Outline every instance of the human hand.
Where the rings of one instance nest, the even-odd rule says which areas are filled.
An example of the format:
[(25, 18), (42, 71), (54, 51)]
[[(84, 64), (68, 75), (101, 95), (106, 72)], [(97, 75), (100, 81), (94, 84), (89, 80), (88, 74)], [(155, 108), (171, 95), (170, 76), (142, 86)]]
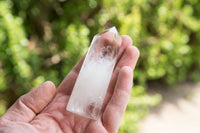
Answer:
[(126, 108), (129, 98), (132, 87), (133, 73), (137, 60), (139, 56), (139, 52), (137, 48), (131, 45), (132, 41), (128, 36), (122, 35), (122, 44), (120, 48), (117, 63), (112, 75), (112, 76), (105, 99), (104, 100), (102, 112), (98, 120), (93, 120), (74, 114), (65, 110), (71, 93), (83, 61), (84, 57), (82, 58), (65, 78), (59, 86), (57, 90), (52, 82), (48, 81), (44, 83), (32, 91), (20, 97), (8, 110), (0, 119), (0, 133), (20, 133), (24, 132), (29, 133), (91, 133), (117, 133), (121, 120)]

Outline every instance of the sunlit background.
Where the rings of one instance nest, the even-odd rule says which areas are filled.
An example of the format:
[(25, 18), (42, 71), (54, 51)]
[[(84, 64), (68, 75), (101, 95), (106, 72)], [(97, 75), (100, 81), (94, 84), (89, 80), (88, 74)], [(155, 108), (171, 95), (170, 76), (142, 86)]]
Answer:
[(200, 78), (200, 21), (200, 4), (199, 0), (19, 0), (1, 0), (0, 3), (0, 115), (2, 115), (11, 104), (21, 95), (36, 87), (47, 80), (53, 81), (57, 86), (86, 51), (93, 36), (98, 33), (109, 27), (116, 26), (121, 34), (128, 34), (133, 40), (133, 44), (139, 48), (141, 55), (134, 74), (134, 85), (129, 104), (120, 127), (120, 133), (133, 133), (137, 132), (139, 120), (145, 116), (150, 106), (155, 106), (163, 100), (161, 94), (149, 95), (145, 92), (151, 82), (158, 83), (169, 86), (182, 82), (187, 81), (197, 82)]

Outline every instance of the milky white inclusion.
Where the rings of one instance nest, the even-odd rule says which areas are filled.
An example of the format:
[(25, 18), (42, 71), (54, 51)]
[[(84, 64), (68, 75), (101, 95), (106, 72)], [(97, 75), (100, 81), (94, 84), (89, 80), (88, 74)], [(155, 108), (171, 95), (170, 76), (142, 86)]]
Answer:
[(67, 106), (67, 110), (69, 111), (80, 115), (86, 117), (97, 120), (99, 115), (100, 114), (102, 105), (107, 91), (108, 87), (117, 58), (119, 48), (121, 44), (121, 39), (115, 27), (113, 27), (99, 34), (95, 35), (93, 39), (81, 69), (75, 84), (71, 95)]

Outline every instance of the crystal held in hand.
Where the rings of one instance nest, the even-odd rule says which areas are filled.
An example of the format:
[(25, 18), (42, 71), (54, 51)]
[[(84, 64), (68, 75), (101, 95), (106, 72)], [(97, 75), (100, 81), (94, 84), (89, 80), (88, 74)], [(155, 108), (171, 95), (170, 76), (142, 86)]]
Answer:
[(67, 106), (67, 110), (69, 111), (80, 115), (86, 117), (97, 120), (101, 110), (102, 106), (108, 87), (113, 71), (117, 59), (119, 48), (121, 44), (121, 38), (118, 33), (115, 27), (113, 27), (99, 34), (95, 35), (93, 39), (80, 71), (72, 92), (72, 93)]

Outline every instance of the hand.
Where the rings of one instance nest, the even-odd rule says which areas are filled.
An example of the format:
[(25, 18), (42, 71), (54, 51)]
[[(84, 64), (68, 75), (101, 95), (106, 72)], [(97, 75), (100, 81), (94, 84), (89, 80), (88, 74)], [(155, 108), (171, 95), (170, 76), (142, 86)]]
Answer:
[(75, 82), (82, 64), (84, 57), (82, 58), (65, 78), (59, 86), (57, 90), (52, 82), (48, 81), (44, 83), (37, 88), (30, 92), (20, 97), (8, 110), (0, 119), (0, 132), (7, 133), (48, 133), (117, 133), (121, 120), (126, 108), (129, 98), (132, 87), (133, 74), (133, 70), (136, 64), (137, 60), (139, 56), (139, 52), (137, 48), (133, 46), (131, 46), (132, 42), (129, 36), (122, 35), (122, 44), (120, 48), (116, 67), (115, 67), (109, 86), (103, 105), (103, 111), (98, 120), (93, 120), (74, 114), (65, 110), (71, 93)]

